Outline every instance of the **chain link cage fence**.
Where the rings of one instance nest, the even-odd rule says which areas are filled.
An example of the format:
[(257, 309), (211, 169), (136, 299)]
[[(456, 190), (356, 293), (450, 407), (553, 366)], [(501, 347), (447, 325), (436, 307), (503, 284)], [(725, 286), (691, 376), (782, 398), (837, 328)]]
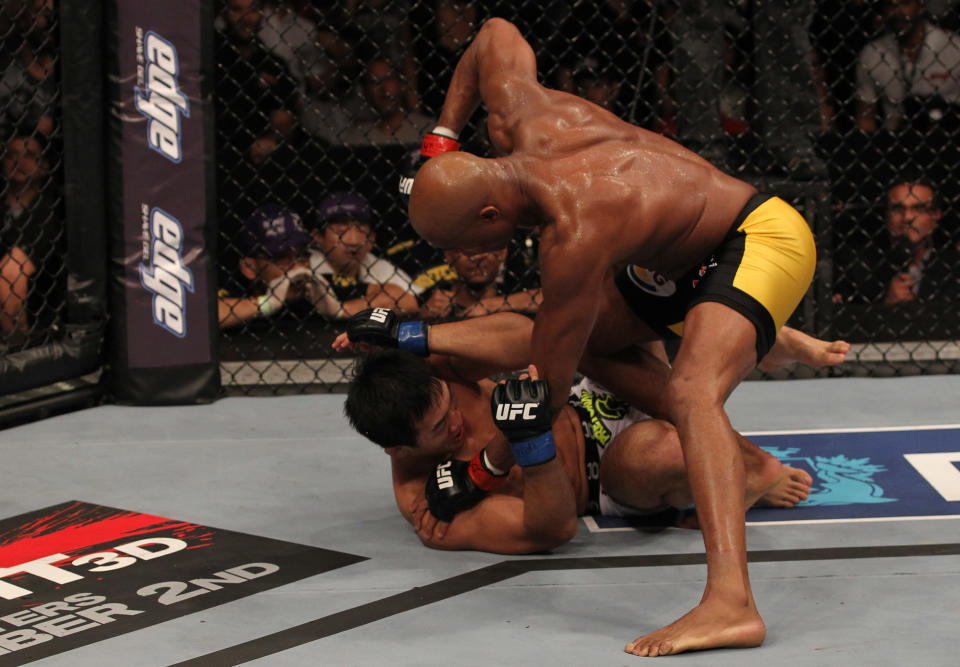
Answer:
[[(351, 360), (329, 348), (348, 314), (372, 305), (392, 307), (409, 318), (456, 319), (505, 308), (534, 313), (538, 302), (537, 236), (520, 234), (503, 255), (465, 257), (437, 252), (420, 240), (409, 224), (397, 177), (437, 118), (456, 61), (486, 17), (501, 16), (514, 22), (534, 48), (542, 83), (583, 96), (637, 125), (672, 137), (734, 175), (793, 203), (815, 230), (819, 254), (815, 281), (790, 323), (816, 336), (854, 343), (847, 363), (831, 369), (790, 368), (782, 377), (840, 374), (902, 374), (958, 371), (958, 341), (958, 128), (960, 121), (960, 45), (957, 2), (918, 1), (592, 0), (505, 2), (474, 0), (353, 0), (336, 3), (222, 0), (216, 10), (216, 111), (221, 357), (223, 381), (229, 392), (326, 391), (347, 382)], [(480, 114), (461, 135), (465, 150), (490, 155)]]
[(0, 81), (0, 271), (0, 426), (96, 401), (100, 394), (98, 386), (105, 319), (104, 289), (106, 269), (102, 176), (102, 66), (100, 49), (102, 14), (99, 5), (75, 0), (4, 0), (0, 6), (0, 59), (3, 65)]
[(4, 1), (0, 19), (4, 70), (0, 85), (0, 121), (3, 140), (2, 165), (2, 229), (0, 237), (0, 350), (6, 355), (54, 342), (62, 332), (66, 308), (66, 236), (63, 224), (62, 168), (62, 137), (59, 119), (60, 89), (56, 73), (59, 57), (58, 40), (58, 17), (51, 4), (23, 1)]

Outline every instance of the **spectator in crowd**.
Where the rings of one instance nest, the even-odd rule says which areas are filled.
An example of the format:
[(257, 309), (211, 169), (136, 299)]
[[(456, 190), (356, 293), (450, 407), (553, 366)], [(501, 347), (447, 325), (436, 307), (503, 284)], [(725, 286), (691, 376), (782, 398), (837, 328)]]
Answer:
[(726, 26), (734, 24), (741, 30), (745, 29), (745, 21), (731, 4), (714, 0), (688, 0), (678, 6), (672, 17), (672, 30), (677, 37), (672, 54), (673, 80), (669, 88), (670, 93), (664, 109), (663, 127), (667, 134), (676, 133), (678, 141), (718, 165), (725, 165), (727, 156), (726, 139), (717, 107), (725, 84), (730, 74), (726, 68), (728, 48)]
[(263, 19), (258, 0), (226, 0), (224, 10), (217, 22), (216, 58), (217, 72), (215, 93), (217, 100), (218, 163), (230, 171), (229, 165), (236, 165), (250, 159), (251, 150), (256, 140), (263, 137), (288, 135), (294, 128), (298, 103), (297, 84), (289, 72), (283, 60), (271, 54), (258, 38)]
[(772, 169), (783, 169), (787, 176), (797, 179), (827, 178), (826, 166), (815, 152), (815, 140), (819, 133), (830, 124), (834, 113), (824, 84), (822, 71), (811, 43), (809, 30), (813, 17), (814, 3), (804, 0), (792, 0), (788, 2), (761, 2), (753, 4), (751, 22), (755, 54), (752, 60), (756, 80), (751, 92), (757, 101), (756, 128), (762, 145), (772, 159)]
[(815, 73), (818, 83), (822, 85), (820, 102), (824, 112), (822, 116), (824, 129), (845, 135), (855, 127), (855, 109), (856, 71), (859, 54), (873, 36), (873, 0), (816, 0), (810, 31), (811, 44), (814, 50)]
[(916, 129), (922, 130), (947, 121), (957, 124), (958, 116), (956, 105), (960, 102), (960, 36), (943, 30), (927, 20), (923, 0), (884, 0), (882, 14), (887, 30), (880, 38), (868, 44), (860, 54), (857, 70), (857, 124), (860, 130), (871, 134), (881, 127), (887, 130)]
[(310, 253), (310, 266), (313, 283), (310, 297), (318, 313), (333, 319), (345, 319), (369, 307), (384, 307), (394, 309), (400, 314), (415, 314), (418, 310), (415, 288), (406, 273), (388, 261), (370, 253), (376, 237), (373, 230), (374, 216), (371, 208), (364, 196), (351, 192), (335, 192), (321, 201), (316, 210), (316, 227), (311, 230), (315, 246)]
[(57, 210), (58, 198), (50, 178), (44, 143), (39, 136), (15, 135), (6, 142), (2, 155), (3, 194), (2, 219), (0, 223), (0, 329), (8, 345), (24, 342), (33, 325), (49, 325), (59, 302), (54, 298), (58, 277), (62, 272), (61, 253), (56, 250), (61, 228)]
[[(324, 62), (328, 59), (333, 62), (349, 54), (350, 48), (334, 31), (319, 29), (312, 19), (303, 13), (297, 11), (296, 3), (289, 0), (270, 0), (263, 3), (262, 16), (257, 35), (266, 50), (284, 62), (289, 73), (297, 82), (300, 95), (307, 93), (308, 83), (308, 73), (316, 74), (319, 70), (315, 68), (318, 62)], [(336, 68), (331, 66), (330, 73), (336, 72)]]
[(677, 40), (673, 59), (676, 75), (672, 88), (672, 99), (665, 108), (676, 108), (677, 139), (718, 166), (729, 166), (727, 130), (745, 131), (738, 123), (724, 125), (720, 105), (724, 91), (735, 77), (728, 67), (737, 54), (730, 51), (738, 42), (727, 37), (728, 30), (736, 36), (747, 31), (753, 43), (754, 58), (743, 60), (753, 71), (752, 82), (747, 92), (756, 105), (747, 120), (755, 146), (746, 145), (753, 168), (801, 179), (825, 177), (825, 166), (815, 153), (813, 138), (829, 122), (830, 108), (811, 46), (808, 30), (812, 17), (813, 3), (799, 1), (751, 3), (751, 14), (745, 15), (732, 3), (721, 0), (685, 0), (678, 5), (673, 24)]
[(420, 105), (415, 86), (417, 78), (417, 65), (413, 50), (413, 40), (409, 22), (410, 0), (346, 0), (342, 5), (339, 20), (342, 34), (361, 52), (373, 52), (376, 57), (388, 61), (400, 74), (404, 84), (404, 107), (410, 110), (418, 110)]
[(361, 83), (365, 101), (374, 114), (369, 120), (352, 123), (344, 130), (341, 136), (342, 142), (349, 145), (419, 144), (424, 133), (431, 129), (434, 124), (433, 119), (419, 112), (406, 110), (404, 106), (405, 92), (405, 85), (389, 61), (375, 56), (366, 63)]
[(540, 302), (540, 289), (531, 289), (508, 294), (503, 287), (503, 273), (507, 250), (470, 254), (457, 250), (444, 251), (445, 263), (428, 269), (414, 280), (416, 287), (423, 290), (420, 294), (421, 307), (419, 317), (432, 320), (453, 317), (474, 317), (502, 311), (512, 311), (534, 314)]
[(53, 29), (54, 15), (51, 0), (24, 0), (20, 2), (6, 3), (5, 11), (12, 16), (13, 25), (8, 36), (20, 41), (15, 48), (15, 55), (5, 66), (0, 81), (0, 106), (3, 110), (0, 120), (0, 136), (9, 137), (15, 130), (24, 136), (33, 135), (49, 140), (54, 133), (59, 90), (54, 77), (57, 55)]
[[(332, 102), (340, 102), (343, 95), (349, 89), (356, 72), (353, 45), (329, 19), (336, 14), (332, 9), (322, 10), (316, 6), (297, 11), (295, 6), (305, 3), (282, 0), (265, 5), (264, 20), (258, 35), (268, 50), (285, 62), (292, 76), (297, 81), (300, 95), (300, 105), (298, 109), (301, 114), (312, 105), (324, 106)], [(335, 105), (331, 108), (335, 110), (339, 107)]]
[(555, 11), (563, 17), (543, 53), (550, 54), (540, 66), (551, 87), (576, 93), (578, 84), (583, 85), (585, 76), (596, 82), (616, 82), (616, 90), (606, 90), (599, 87), (591, 88), (595, 92), (613, 93), (613, 97), (605, 103), (597, 102), (623, 119), (648, 127), (662, 114), (663, 92), (668, 79), (667, 57), (671, 48), (670, 34), (654, 4), (638, 0), (582, 0), (564, 7), (562, 3), (555, 6)]
[(271, 316), (283, 309), (288, 302), (304, 295), (303, 285), (310, 276), (308, 246), (312, 238), (302, 225), (300, 215), (288, 208), (272, 202), (261, 206), (247, 219), (239, 242), (246, 255), (239, 260), (239, 270), (248, 285), (234, 289), (221, 289), (218, 299), (218, 320), (221, 328), (233, 327), (257, 318)]
[(263, 161), (296, 127), (297, 83), (289, 74), (283, 61), (269, 53), (257, 37), (262, 21), (258, 0), (225, 0), (222, 11), (216, 20), (215, 53), (217, 71), (215, 81), (217, 191), (219, 204), (221, 282), (227, 281), (242, 255), (242, 249), (233, 248), (233, 242), (242, 232), (247, 221), (259, 205), (269, 198), (291, 203), (286, 193), (263, 192), (274, 184), (260, 173)]
[(478, 30), (484, 17), (478, 2), (474, 0), (433, 0), (416, 4), (411, 14), (411, 22), (414, 35), (414, 48), (417, 64), (415, 88), (420, 102), (420, 111), (435, 118), (442, 107), (450, 77), (461, 55)]
[(942, 212), (934, 185), (920, 178), (897, 181), (887, 192), (885, 229), (874, 238), (846, 245), (846, 253), (837, 253), (834, 272), (838, 277), (838, 289), (833, 301), (872, 302), (891, 304), (938, 300), (957, 301), (960, 297), (960, 256), (956, 244), (941, 224)]
[(364, 65), (362, 74), (356, 86), (363, 105), (351, 110), (346, 104), (332, 100), (325, 103), (311, 102), (305, 106), (302, 118), (303, 125), (307, 132), (327, 143), (351, 146), (418, 145), (424, 133), (432, 127), (432, 119), (417, 111), (408, 111), (404, 104), (407, 86), (398, 74), (390, 61), (373, 55)]

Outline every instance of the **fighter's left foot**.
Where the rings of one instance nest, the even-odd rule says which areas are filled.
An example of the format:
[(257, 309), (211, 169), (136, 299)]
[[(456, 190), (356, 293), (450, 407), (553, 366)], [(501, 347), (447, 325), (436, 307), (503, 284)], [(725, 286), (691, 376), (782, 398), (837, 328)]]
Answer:
[(759, 368), (764, 371), (770, 372), (778, 370), (792, 363), (801, 363), (816, 368), (837, 365), (845, 361), (851, 345), (843, 340), (827, 341), (821, 340), (799, 331), (786, 329), (778, 336), (777, 343), (760, 363)]
[(757, 503), (758, 506), (787, 508), (797, 505), (809, 496), (812, 480), (811, 476), (804, 470), (784, 465), (773, 485), (761, 496)]
[(817, 339), (813, 339), (803, 349), (805, 353), (797, 360), (815, 368), (827, 366), (833, 366), (844, 362), (850, 349), (850, 343), (841, 340), (829, 341), (824, 341)]
[(686, 651), (725, 647), (745, 648), (759, 646), (765, 639), (765, 625), (753, 605), (733, 605), (705, 600), (695, 608), (673, 623), (650, 634), (638, 638), (625, 647), (625, 652), (644, 657), (651, 657), (675, 654)]

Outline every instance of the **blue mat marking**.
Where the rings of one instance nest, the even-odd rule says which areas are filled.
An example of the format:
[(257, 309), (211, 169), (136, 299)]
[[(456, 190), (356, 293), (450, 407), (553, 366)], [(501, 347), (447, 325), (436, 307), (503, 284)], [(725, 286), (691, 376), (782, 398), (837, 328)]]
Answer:
[[(810, 497), (793, 509), (753, 509), (747, 512), (747, 522), (831, 520), (849, 520), (891, 517), (918, 517), (960, 515), (960, 500), (949, 500), (904, 456), (908, 454), (945, 454), (934, 461), (933, 474), (942, 489), (953, 490), (953, 497), (960, 498), (960, 427), (943, 427), (852, 432), (804, 432), (749, 435), (750, 439), (788, 465), (805, 469), (814, 479)], [(599, 529), (642, 525), (636, 521), (615, 517), (593, 517)]]

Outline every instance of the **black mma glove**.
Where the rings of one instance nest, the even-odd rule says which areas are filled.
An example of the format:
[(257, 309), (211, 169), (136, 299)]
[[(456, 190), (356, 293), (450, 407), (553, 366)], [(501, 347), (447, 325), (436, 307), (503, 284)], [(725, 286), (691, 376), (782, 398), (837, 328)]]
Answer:
[(413, 151), (405, 158), (400, 177), (398, 189), (401, 195), (408, 197), (412, 190), (415, 174), (428, 159), (442, 153), (460, 150), (460, 144), (457, 140), (457, 134), (448, 128), (438, 126), (432, 132), (428, 133), (424, 137), (419, 153)]
[(490, 471), (485, 462), (484, 452), (482, 449), (469, 463), (460, 460), (452, 459), (438, 465), (434, 474), (428, 479), (425, 493), (431, 513), (441, 521), (450, 522), (454, 515), (477, 504), (491, 490), (501, 485), (507, 479), (507, 474), (497, 475)]
[(545, 380), (534, 380), (528, 379), (510, 379), (495, 386), (491, 398), (491, 408), (496, 426), (502, 431), (509, 441), (516, 463), (521, 466), (530, 466), (548, 462), (557, 456), (552, 430), (549, 387)]
[(468, 471), (470, 464), (466, 461), (451, 459), (437, 466), (433, 475), (428, 478), (425, 489), (425, 494), (431, 514), (441, 521), (450, 522), (457, 513), (472, 507), (486, 496), (486, 491), (478, 488), (469, 475)]
[(428, 341), (429, 324), (421, 321), (400, 322), (399, 317), (387, 308), (373, 308), (364, 310), (349, 318), (346, 329), (350, 342), (359, 342), (387, 348), (399, 348), (421, 356), (429, 356)]

